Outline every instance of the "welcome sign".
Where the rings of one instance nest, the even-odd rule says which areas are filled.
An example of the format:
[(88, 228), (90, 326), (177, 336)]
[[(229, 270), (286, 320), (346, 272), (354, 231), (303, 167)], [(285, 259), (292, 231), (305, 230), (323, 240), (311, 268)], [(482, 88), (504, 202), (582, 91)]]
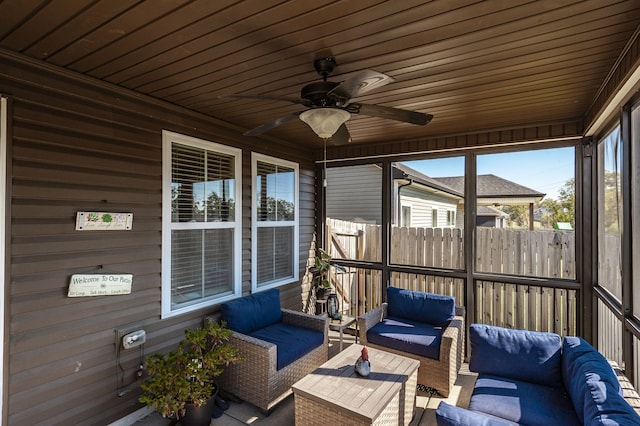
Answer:
[(133, 274), (75, 274), (71, 276), (68, 292), (68, 297), (104, 296), (107, 295), (122, 295), (131, 293), (132, 280)]

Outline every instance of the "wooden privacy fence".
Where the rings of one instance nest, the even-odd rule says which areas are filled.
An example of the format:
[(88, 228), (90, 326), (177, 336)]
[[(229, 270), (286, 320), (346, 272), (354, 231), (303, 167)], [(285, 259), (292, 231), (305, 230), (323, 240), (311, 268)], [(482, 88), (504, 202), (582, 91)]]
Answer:
[(464, 257), (463, 230), (459, 228), (437, 228), (393, 227), (391, 233), (390, 256), (391, 262), (397, 264), (423, 266), (440, 267), (450, 269), (464, 269)]
[(575, 279), (576, 275), (575, 238), (575, 233), (571, 231), (551, 230), (519, 230), (477, 227), (476, 232), (476, 270), (480, 272), (491, 272), (518, 275), (554, 278)]
[[(475, 302), (476, 322), (510, 328), (554, 332), (562, 336), (577, 334), (577, 290), (557, 289), (532, 285), (517, 285), (498, 282), (475, 281)], [(383, 286), (381, 271), (365, 268), (347, 268), (346, 272), (336, 274), (332, 283), (341, 299), (341, 313), (352, 316), (360, 316), (383, 302)], [(391, 286), (408, 289), (454, 296), (457, 304), (464, 304), (464, 279), (411, 273), (391, 272)]]
[(475, 296), (476, 322), (509, 328), (553, 332), (562, 336), (569, 335), (577, 335), (577, 291), (568, 289), (552, 288), (533, 285), (520, 285), (497, 282), (475, 281)]
[[(476, 271), (482, 272), (553, 278), (576, 279), (575, 235), (573, 231), (549, 230), (526, 230), (477, 227), (476, 232)], [(392, 264), (435, 267), (450, 269), (465, 269), (464, 248), (464, 230), (459, 228), (411, 228), (394, 226), (391, 231), (390, 258)], [(348, 222), (332, 219), (327, 219), (328, 232), (331, 237), (331, 255), (335, 258), (375, 261), (380, 261), (381, 248), (381, 225)]]
[[(573, 279), (576, 273), (575, 236), (573, 232), (554, 230), (533, 231), (491, 228), (477, 228), (476, 271), (529, 276)], [(557, 289), (534, 285), (520, 285), (497, 282), (475, 281), (475, 321), (511, 328), (556, 332), (561, 335), (574, 335), (577, 331), (577, 290)], [(464, 230), (457, 228), (417, 228), (393, 227), (391, 231), (390, 254), (392, 264), (437, 267), (461, 270), (465, 269), (464, 254)], [(327, 224), (331, 239), (330, 252), (335, 259), (379, 260), (381, 249), (381, 226), (328, 219)], [(383, 287), (380, 271), (364, 268), (348, 268), (347, 272), (335, 275), (333, 284), (343, 297), (343, 312), (352, 315), (360, 315), (381, 303)], [(390, 278), (390, 286), (454, 296), (459, 304), (463, 304), (465, 289), (463, 279), (415, 273), (393, 272)]]

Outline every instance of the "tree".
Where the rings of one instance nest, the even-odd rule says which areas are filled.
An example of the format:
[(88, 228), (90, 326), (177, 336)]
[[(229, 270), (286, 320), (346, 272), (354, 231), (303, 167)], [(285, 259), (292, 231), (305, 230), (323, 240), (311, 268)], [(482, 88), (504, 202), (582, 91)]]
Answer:
[(544, 199), (539, 206), (542, 212), (541, 219), (541, 223), (544, 228), (553, 228), (556, 223), (561, 222), (566, 222), (571, 224), (574, 229), (575, 227), (575, 179), (572, 178), (566, 182), (559, 192), (558, 200), (550, 199)]
[(602, 207), (604, 216), (601, 220), (604, 224), (605, 233), (610, 234), (617, 234), (619, 231), (619, 214), (622, 208), (620, 173), (609, 171), (604, 171), (604, 202), (602, 203)]
[[(539, 212), (541, 212), (540, 221), (542, 228), (551, 229), (557, 222), (566, 222), (571, 224), (575, 229), (575, 179), (572, 178), (567, 181), (559, 191), (558, 199), (546, 198), (539, 203), (536, 207)], [(528, 228), (529, 224), (529, 215), (528, 206), (524, 205), (518, 205), (516, 206), (505, 206), (501, 209), (509, 215), (509, 226), (516, 228)]]
[(523, 228), (528, 229), (529, 225), (529, 211), (527, 205), (507, 205), (502, 207), (502, 211), (508, 214), (509, 216), (508, 226), (511, 228)]

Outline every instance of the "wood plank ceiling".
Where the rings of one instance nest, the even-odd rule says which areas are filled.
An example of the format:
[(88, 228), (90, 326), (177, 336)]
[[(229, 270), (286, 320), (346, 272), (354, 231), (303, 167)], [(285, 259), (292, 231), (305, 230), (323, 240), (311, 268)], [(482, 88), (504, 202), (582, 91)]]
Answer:
[[(354, 144), (414, 139), (582, 118), (640, 21), (640, 2), (607, 0), (565, 1), (494, 0), (488, 1), (457, 0), (437, 1), (412, 0), (392, 1), (370, 0), (336, 1), (226, 0), (116, 0), (7, 0), (0, 2), (0, 47), (14, 51), (215, 117), (247, 130), (305, 107), (281, 101), (219, 98), (232, 93), (299, 98), (301, 86), (321, 79), (312, 66), (317, 57), (334, 56), (338, 65), (330, 81), (341, 81), (367, 68), (392, 76), (396, 81), (357, 98), (358, 102), (396, 107), (434, 114), (434, 120), (426, 127), (358, 115), (347, 122)], [(269, 136), (317, 147), (320, 140), (298, 119), (267, 132)]]

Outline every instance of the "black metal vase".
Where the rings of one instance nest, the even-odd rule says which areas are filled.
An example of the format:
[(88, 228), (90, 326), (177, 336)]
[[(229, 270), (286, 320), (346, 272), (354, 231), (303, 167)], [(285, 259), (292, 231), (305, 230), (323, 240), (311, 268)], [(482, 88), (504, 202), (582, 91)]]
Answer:
[(184, 416), (179, 419), (179, 425), (184, 426), (208, 426), (211, 421), (217, 395), (218, 395), (218, 389), (217, 385), (212, 396), (212, 397), (207, 400), (206, 404), (196, 407), (192, 404), (188, 403), (186, 405), (186, 412)]

